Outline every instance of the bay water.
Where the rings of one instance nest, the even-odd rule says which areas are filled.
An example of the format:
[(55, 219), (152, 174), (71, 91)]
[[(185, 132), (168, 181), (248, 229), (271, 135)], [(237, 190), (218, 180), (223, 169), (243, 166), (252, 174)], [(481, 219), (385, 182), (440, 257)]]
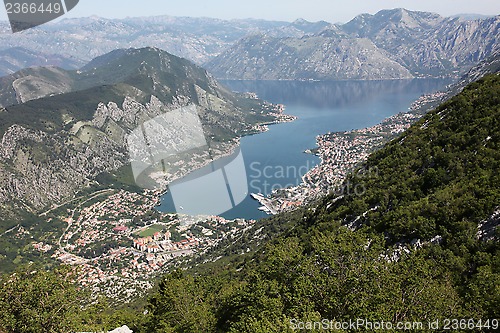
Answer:
[[(274, 103), (285, 105), (285, 113), (299, 117), (294, 122), (271, 125), (269, 131), (241, 138), (240, 146), (246, 169), (249, 192), (267, 195), (274, 189), (298, 185), (305, 173), (319, 163), (319, 158), (304, 151), (316, 147), (316, 136), (330, 132), (345, 131), (373, 126), (388, 117), (408, 110), (412, 103), (421, 96), (444, 88), (451, 81), (443, 79), (418, 79), (414, 80), (309, 82), (287, 81), (222, 81), (226, 86), (237, 92), (256, 92), (259, 98)], [(232, 209), (220, 215), (228, 219), (240, 218), (251, 219), (265, 218), (267, 214), (259, 210), (259, 203), (249, 196), (245, 200)], [(158, 209), (163, 212), (174, 212), (171, 195), (167, 191)]]

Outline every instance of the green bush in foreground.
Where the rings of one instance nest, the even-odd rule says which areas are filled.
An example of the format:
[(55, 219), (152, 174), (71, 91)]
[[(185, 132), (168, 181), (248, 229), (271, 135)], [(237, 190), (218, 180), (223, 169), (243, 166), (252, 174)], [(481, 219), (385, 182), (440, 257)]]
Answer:
[(48, 333), (71, 332), (74, 327), (74, 317), (79, 308), (79, 291), (70, 281), (70, 271), (64, 268), (51, 271), (24, 269), (3, 277), (0, 281), (0, 329), (10, 333)]

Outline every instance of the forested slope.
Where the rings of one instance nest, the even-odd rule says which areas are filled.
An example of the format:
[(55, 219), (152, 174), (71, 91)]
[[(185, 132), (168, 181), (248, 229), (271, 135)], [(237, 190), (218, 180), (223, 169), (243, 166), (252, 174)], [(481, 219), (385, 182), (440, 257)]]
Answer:
[[(144, 331), (151, 332), (169, 331), (274, 332), (290, 331), (298, 321), (318, 321), (323, 319), (346, 321), (362, 318), (387, 322), (416, 321), (425, 322), (455, 318), (491, 319), (499, 317), (500, 301), (500, 262), (496, 221), (492, 218), (486, 231), (480, 222), (490, 217), (500, 205), (500, 152), (499, 148), (500, 90), (500, 76), (492, 75), (470, 85), (460, 94), (427, 115), (402, 136), (371, 156), (363, 167), (351, 176), (347, 184), (359, 191), (346, 192), (342, 198), (328, 197), (318, 206), (296, 213), (302, 215), (296, 225), (252, 255), (247, 255), (238, 266), (212, 265), (208, 268), (170, 274), (160, 283), (158, 292), (150, 301), (150, 315)], [(479, 230), (490, 237), (479, 237)]]

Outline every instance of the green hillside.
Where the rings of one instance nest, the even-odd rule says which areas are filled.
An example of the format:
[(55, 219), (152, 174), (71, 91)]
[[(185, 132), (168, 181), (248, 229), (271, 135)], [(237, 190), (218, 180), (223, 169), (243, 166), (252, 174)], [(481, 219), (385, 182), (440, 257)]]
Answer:
[[(426, 116), (402, 136), (371, 156), (364, 166), (348, 180), (349, 187), (361, 189), (336, 200), (332, 195), (317, 206), (288, 217), (298, 222), (275, 240), (252, 255), (236, 256), (231, 264), (224, 262), (169, 275), (160, 283), (158, 292), (150, 301), (150, 312), (144, 332), (280, 332), (291, 331), (298, 322), (329, 320), (343, 322), (359, 318), (393, 323), (411, 321), (431, 322), (439, 319), (442, 324), (446, 318), (471, 318), (476, 321), (498, 318), (500, 306), (500, 261), (497, 230), (483, 230), (489, 237), (478, 239), (478, 226), (481, 221), (489, 218), (500, 205), (500, 152), (499, 148), (500, 90), (500, 76), (494, 75), (471, 84), (459, 95)], [(268, 223), (287, 223), (278, 217)]]

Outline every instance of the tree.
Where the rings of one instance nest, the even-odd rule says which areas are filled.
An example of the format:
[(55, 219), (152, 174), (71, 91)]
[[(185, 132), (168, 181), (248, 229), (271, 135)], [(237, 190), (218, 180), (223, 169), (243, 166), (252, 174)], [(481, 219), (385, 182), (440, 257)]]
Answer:
[(74, 329), (73, 317), (77, 312), (79, 304), (79, 292), (71, 280), (70, 269), (62, 268), (51, 271), (37, 270), (32, 267), (28, 267), (12, 274), (4, 276), (0, 280), (0, 329), (10, 333), (37, 333), (42, 332), (51, 333), (68, 332)]
[(217, 295), (219, 288), (212, 289), (209, 281), (197, 280), (191, 276), (185, 275), (180, 271), (175, 271), (164, 278), (159, 284), (159, 290), (150, 300), (150, 317), (147, 326), (146, 332), (206, 332), (213, 331), (216, 319), (212, 311), (212, 299)]

